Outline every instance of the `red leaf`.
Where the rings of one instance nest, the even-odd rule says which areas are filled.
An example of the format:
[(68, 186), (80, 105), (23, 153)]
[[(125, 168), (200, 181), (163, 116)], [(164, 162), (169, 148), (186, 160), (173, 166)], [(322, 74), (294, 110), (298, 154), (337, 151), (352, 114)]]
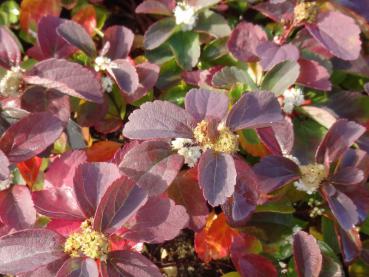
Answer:
[(87, 149), (87, 153), (88, 161), (91, 162), (99, 162), (110, 161), (114, 156), (117, 151), (121, 148), (122, 144), (112, 141), (99, 141), (95, 143), (94, 143), (91, 147)]
[(93, 5), (87, 4), (82, 7), (73, 15), (72, 19), (84, 27), (87, 32), (91, 35), (95, 32), (96, 24), (97, 24), (96, 15), (96, 11)]
[(330, 80), (330, 75), (326, 68), (315, 61), (311, 60), (299, 59), (300, 69), (300, 75), (297, 82), (305, 86), (316, 89), (326, 91), (330, 91), (332, 87)]
[(17, 164), (17, 166), (23, 178), (26, 182), (29, 187), (32, 188), (32, 185), (36, 182), (39, 172), (42, 163), (42, 159), (36, 156), (32, 158), (23, 162)]
[(246, 277), (250, 276), (255, 277), (266, 277), (264, 276), (273, 277), (277, 277), (278, 273), (276, 268), (272, 262), (263, 256), (251, 254), (244, 254), (244, 255), (237, 260), (238, 261), (233, 261), (237, 270), (242, 277)]
[(10, 69), (12, 67), (10, 66), (15, 66), (19, 64), (21, 60), (21, 54), (20, 50), (19, 43), (13, 33), (7, 28), (1, 25), (0, 30), (0, 37), (1, 41), (0, 48), (0, 66)]

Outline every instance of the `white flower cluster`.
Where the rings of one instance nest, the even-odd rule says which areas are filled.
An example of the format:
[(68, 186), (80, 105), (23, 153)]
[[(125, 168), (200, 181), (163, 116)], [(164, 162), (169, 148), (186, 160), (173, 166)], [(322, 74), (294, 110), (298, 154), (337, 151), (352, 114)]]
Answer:
[(177, 25), (181, 25), (183, 31), (188, 31), (192, 30), (195, 26), (197, 19), (195, 8), (191, 6), (185, 2), (178, 2), (174, 10), (174, 14), (176, 22)]
[(113, 87), (113, 83), (114, 84), (112, 79), (108, 76), (104, 77), (102, 77), (101, 80), (102, 86), (104, 91), (108, 92), (108, 93), (112, 92)]
[(294, 185), (297, 190), (304, 191), (309, 195), (315, 193), (321, 184), (324, 179), (326, 174), (324, 165), (320, 164), (307, 164), (309, 165), (304, 165), (300, 166), (301, 176), (300, 180), (294, 182)]
[(24, 71), (21, 67), (17, 66), (15, 67), (11, 67), (11, 69), (6, 72), (6, 73), (0, 81), (0, 95), (4, 97), (15, 96), (18, 94), (20, 85), (21, 85), (22, 79), (22, 75)]
[(320, 216), (324, 213), (325, 209), (323, 208), (318, 207), (323, 204), (321, 201), (311, 198), (310, 198), (308, 202), (308, 204), (312, 209), (309, 214), (309, 216), (312, 218), (316, 218), (314, 217)]
[(112, 63), (111, 59), (108, 58), (103, 56), (99, 56), (95, 58), (94, 67), (94, 68), (96, 72), (108, 70), (106, 69), (111, 68), (113, 67), (113, 63)]
[(198, 146), (194, 145), (194, 143), (191, 139), (183, 138), (176, 138), (171, 142), (172, 148), (172, 149), (177, 151), (178, 153), (179, 154), (183, 156), (185, 161), (184, 162), (190, 167), (194, 167), (196, 164), (201, 155), (201, 148)]
[(304, 102), (304, 96), (302, 90), (299, 88), (291, 88), (286, 90), (285, 90), (283, 94), (284, 100), (283, 108), (284, 112), (288, 113), (288, 114), (292, 113), (293, 110), (295, 106), (299, 106), (303, 104)]

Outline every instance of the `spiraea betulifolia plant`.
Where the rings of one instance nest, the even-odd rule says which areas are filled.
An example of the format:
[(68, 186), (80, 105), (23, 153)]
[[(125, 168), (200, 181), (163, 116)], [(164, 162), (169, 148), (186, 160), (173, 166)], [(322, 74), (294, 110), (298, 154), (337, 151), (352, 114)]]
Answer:
[(306, 277), (369, 276), (369, 190), (368, 186), (369, 164), (369, 55), (369, 10), (366, 1), (248, 0), (136, 0), (119, 1), (10, 0), (0, 3), (0, 274), (24, 277), (81, 276), (96, 277), (135, 276), (246, 276), (293, 276)]

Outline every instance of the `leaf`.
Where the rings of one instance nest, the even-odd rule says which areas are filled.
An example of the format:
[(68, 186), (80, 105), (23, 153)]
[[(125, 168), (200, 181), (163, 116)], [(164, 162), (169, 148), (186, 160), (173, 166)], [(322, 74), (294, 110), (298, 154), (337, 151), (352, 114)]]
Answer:
[(295, 83), (298, 78), (300, 74), (300, 65), (295, 61), (286, 61), (277, 65), (270, 71), (266, 74), (261, 85), (262, 89), (273, 92), (278, 96), (282, 94), (287, 89)]
[(124, 26), (115, 25), (108, 28), (104, 31), (104, 44), (108, 42), (109, 44), (109, 49), (105, 56), (110, 58), (112, 60), (120, 59), (124, 59), (128, 57), (130, 51), (134, 40), (134, 35), (132, 31)]
[(114, 67), (108, 68), (108, 72), (110, 76), (114, 79), (120, 89), (121, 90), (126, 94), (130, 96), (135, 93), (138, 87), (139, 83), (139, 77), (135, 68), (128, 60), (120, 59), (118, 60), (114, 60), (113, 65), (114, 63)]
[(40, 113), (33, 113), (23, 118), (6, 130), (0, 139), (0, 148), (7, 156), (10, 162), (15, 163), (21, 162), (29, 159), (34, 156), (39, 154), (52, 144), (61, 134), (63, 130), (62, 122), (55, 116), (48, 112), (42, 112)]
[(362, 244), (359, 231), (355, 228), (353, 228), (349, 230), (345, 230), (336, 225), (336, 232), (340, 242), (341, 251), (343, 256), (343, 259), (346, 264), (352, 263), (353, 261), (359, 257), (362, 252)]
[(118, 167), (112, 163), (101, 162), (99, 163), (84, 163), (78, 166), (75, 172), (73, 180), (74, 184), (74, 191), (77, 198), (78, 204), (85, 215), (87, 219), (88, 218), (93, 216), (100, 201), (110, 185), (121, 176)]
[(86, 5), (82, 5), (72, 17), (72, 20), (84, 27), (84, 29), (89, 33), (87, 34), (93, 35), (95, 32), (96, 27), (97, 29), (97, 13), (94, 6), (90, 4), (84, 4)]
[(4, 153), (0, 150), (0, 181), (1, 183), (5, 181), (6, 182), (7, 182), (10, 176), (10, 170), (9, 168), (10, 164), (8, 159)]
[(58, 260), (41, 267), (40, 267), (35, 270), (19, 275), (21, 277), (40, 277), (38, 276), (47, 277), (55, 277), (57, 272), (63, 264), (68, 258), (68, 256), (64, 256), (64, 257)]
[(265, 16), (270, 18), (271, 19), (276, 22), (280, 22), (284, 19), (285, 20), (289, 20), (293, 19), (294, 9), (295, 5), (297, 4), (293, 1), (285, 1), (281, 1), (276, 2), (278, 1), (271, 2), (273, 1), (264, 2), (257, 4), (252, 7), (261, 13)]
[(170, 16), (172, 15), (172, 11), (170, 7), (169, 7), (164, 3), (160, 1), (154, 0), (146, 0), (141, 3), (136, 7), (135, 12), (139, 14), (143, 13), (144, 14), (154, 14)]
[(327, 69), (323, 66), (317, 62), (312, 60), (299, 59), (300, 71), (300, 75), (298, 79), (297, 78), (297, 83), (311, 88), (325, 91), (329, 91), (332, 89), (332, 85), (330, 81), (330, 75)]
[(33, 203), (29, 189), (25, 186), (18, 185), (14, 185), (9, 189), (0, 192), (0, 217), (2, 222), (8, 226), (14, 228), (15, 230), (19, 230), (31, 227), (35, 224), (36, 220), (36, 211), (34, 207)]
[(65, 239), (60, 235), (52, 231), (44, 229), (27, 229), (29, 230), (24, 230), (7, 235), (0, 238), (0, 272), (7, 274), (17, 274), (34, 270), (42, 266), (44, 266), (66, 256), (62, 247)]
[(189, 3), (197, 9), (202, 9), (215, 5), (221, 1), (219, 0), (189, 0)]
[(235, 131), (248, 128), (259, 128), (271, 126), (274, 123), (279, 122), (283, 120), (280, 107), (276, 97), (272, 93), (263, 91), (261, 92), (253, 92), (244, 94), (233, 106), (227, 117), (226, 124), (229, 128)]
[(179, 66), (186, 70), (190, 70), (197, 65), (200, 55), (201, 50), (200, 45), (199, 34), (189, 31), (187, 32), (178, 32), (171, 36), (169, 41), (169, 45), (172, 51)]
[(156, 265), (147, 258), (139, 253), (132, 251), (113, 251), (109, 253), (107, 263), (101, 263), (101, 271), (102, 277), (119, 276), (128, 276), (151, 277), (161, 277), (162, 275)]
[(114, 156), (117, 151), (121, 148), (122, 144), (114, 141), (108, 141), (99, 141), (95, 143), (89, 148), (88, 148), (86, 152), (88, 159), (89, 162), (103, 162), (110, 161)]
[(205, 119), (214, 119), (220, 121), (224, 118), (228, 110), (229, 102), (228, 98), (225, 94), (211, 91), (204, 89), (192, 89), (187, 92), (185, 99), (185, 109), (193, 116), (195, 120), (199, 122)]
[[(360, 29), (356, 24), (353, 18), (339, 12), (331, 11), (324, 13), (319, 13), (318, 15), (316, 24), (307, 24), (306, 28), (315, 39), (331, 53), (337, 57), (344, 60), (356, 60), (359, 56), (361, 50)], [(337, 28), (338, 24), (340, 26), (345, 26), (345, 28)]]
[(268, 71), (278, 64), (287, 61), (297, 61), (300, 55), (297, 47), (290, 43), (281, 46), (269, 41), (265, 41), (256, 48), (256, 52), (258, 56), (261, 60), (260, 62), (262, 67), (264, 71)]
[(196, 232), (200, 230), (205, 224), (209, 211), (206, 201), (203, 196), (201, 189), (199, 187), (197, 180), (197, 172), (194, 170), (188, 170), (179, 174), (168, 189), (168, 194), (170, 198), (174, 200), (177, 205), (181, 205), (185, 207), (187, 212), (190, 216), (189, 227), (192, 230)]
[(237, 175), (233, 158), (231, 155), (224, 153), (216, 153), (211, 150), (207, 150), (200, 158), (198, 169), (198, 178), (200, 187), (202, 188), (205, 199), (209, 202), (210, 205), (214, 207), (224, 203), (232, 194), (234, 192), (234, 188), (236, 184), (236, 175)]
[(14, 34), (6, 27), (1, 25), (0, 30), (0, 42), (1, 40), (0, 49), (0, 66), (1, 66), (10, 70), (11, 66), (18, 66), (21, 60), (21, 53), (19, 43), (16, 38)]
[(94, 73), (80, 65), (79, 64), (59, 59), (49, 59), (36, 64), (24, 77), (25, 81), (30, 84), (42, 86), (51, 89), (55, 89), (65, 94), (83, 99), (89, 101), (99, 103), (103, 103), (103, 91), (100, 84), (96, 78)]
[(160, 194), (167, 189), (177, 175), (183, 164), (183, 157), (178, 154), (174, 154), (169, 144), (162, 141), (147, 141), (133, 147), (127, 152), (119, 166), (120, 170), (127, 176), (136, 182), (138, 186), (144, 189), (151, 196)]
[(318, 163), (323, 163), (327, 154), (328, 156), (329, 162), (337, 161), (340, 156), (365, 133), (365, 128), (362, 126), (352, 121), (349, 121), (345, 119), (341, 119), (336, 121), (328, 131), (324, 138), (321, 142), (316, 152), (316, 159)]
[(123, 129), (123, 135), (131, 139), (144, 139), (167, 138), (192, 138), (193, 135), (191, 127), (195, 124), (194, 120), (191, 115), (181, 108), (176, 105), (166, 101), (155, 100), (157, 101), (144, 103), (140, 108), (132, 112), (128, 118), (128, 122)]
[(260, 255), (250, 254), (245, 254), (234, 261), (234, 257), (232, 260), (238, 272), (240, 272), (241, 276), (249, 276), (247, 275), (258, 277), (262, 277), (266, 276), (271, 277), (277, 277), (278, 273), (273, 263), (268, 259)]
[(96, 48), (94, 43), (90, 36), (83, 27), (79, 24), (75, 22), (69, 20), (61, 24), (57, 28), (57, 34), (70, 44), (76, 47), (86, 53), (88, 56), (93, 57), (96, 55)]
[(97, 208), (94, 218), (94, 224), (93, 222), (94, 229), (110, 234), (114, 232), (120, 228), (136, 213), (138, 209), (144, 205), (147, 200), (147, 193), (139, 187), (132, 181), (125, 176), (123, 176), (110, 185), (103, 196)]
[(322, 268), (322, 264), (323, 258), (316, 240), (314, 237), (302, 231), (300, 231), (294, 235), (293, 240), (293, 248), (295, 264), (296, 269), (299, 277), (319, 277), (320, 272)]
[[(161, 243), (168, 240), (171, 240), (178, 236), (181, 230), (187, 226), (189, 219), (189, 217), (184, 207), (180, 205), (176, 205), (173, 200), (163, 196), (150, 197), (146, 204), (139, 209), (135, 217), (135, 222), (123, 236), (126, 239), (138, 242), (157, 243)], [(155, 213), (151, 212), (155, 210)]]
[(212, 79), (212, 84), (217, 87), (229, 89), (233, 88), (237, 83), (243, 84), (247, 85), (249, 89), (253, 90), (257, 90), (258, 88), (257, 86), (250, 76), (247, 71), (242, 70), (234, 66), (230, 67), (226, 66), (228, 67), (224, 67), (219, 71), (215, 73)]
[(245, 22), (240, 22), (233, 31), (228, 41), (228, 49), (238, 60), (248, 62), (254, 62), (258, 61), (258, 58), (256, 50), (259, 45), (263, 42), (267, 40), (267, 36), (263, 29), (260, 26)]
[(165, 18), (158, 21), (151, 25), (146, 32), (144, 36), (144, 48), (148, 50), (152, 50), (158, 47), (168, 40), (176, 30), (177, 28), (174, 18), (170, 17), (171, 18)]
[(63, 264), (58, 271), (56, 275), (56, 277), (65, 277), (84, 276), (95, 277), (99, 276), (99, 273), (97, 264), (93, 259), (87, 258), (68, 258)]
[(231, 32), (231, 30), (227, 22), (224, 17), (210, 10), (204, 10), (203, 12), (199, 13), (195, 29), (197, 31), (206, 33), (215, 37), (216, 38), (220, 38), (229, 36)]
[(22, 176), (29, 188), (32, 188), (33, 184), (36, 183), (40, 170), (40, 169), (42, 162), (42, 158), (36, 156), (32, 158), (21, 163), (18, 163), (17, 166)]

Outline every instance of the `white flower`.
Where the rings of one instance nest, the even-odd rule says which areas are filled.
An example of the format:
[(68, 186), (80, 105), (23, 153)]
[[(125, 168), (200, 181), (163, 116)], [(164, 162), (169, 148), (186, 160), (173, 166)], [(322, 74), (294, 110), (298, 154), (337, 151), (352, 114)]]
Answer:
[(184, 138), (178, 138), (174, 139), (171, 143), (172, 147), (174, 150), (178, 150), (185, 147), (191, 146), (193, 143), (194, 142), (190, 139)]
[(99, 56), (95, 58), (95, 61), (94, 68), (96, 72), (100, 71), (104, 71), (108, 69), (109, 68), (113, 67), (113, 63), (112, 63), (111, 59), (101, 56)]
[(304, 96), (301, 89), (299, 88), (292, 88), (285, 90), (283, 94), (284, 99), (283, 110), (288, 114), (292, 112), (295, 106), (299, 106), (303, 104), (304, 102)]
[(181, 3), (177, 3), (177, 5), (174, 10), (174, 15), (176, 20), (176, 24), (182, 26), (182, 30), (185, 31), (189, 31), (193, 29), (196, 23), (197, 19), (196, 11), (195, 11), (194, 7), (191, 6), (184, 2), (179, 2)]
[(0, 191), (2, 191), (7, 189), (11, 186), (11, 182), (8, 178), (7, 180), (1, 181), (0, 182)]
[(105, 91), (109, 93), (112, 92), (113, 87), (113, 83), (114, 84), (112, 79), (111, 78), (107, 76), (108, 77), (102, 77), (101, 80), (102, 86), (104, 90)]
[(191, 139), (181, 138), (177, 138), (171, 142), (172, 148), (172, 149), (177, 151), (177, 153), (184, 157), (184, 163), (188, 165), (190, 167), (194, 167), (196, 164), (201, 155), (201, 147), (194, 145), (194, 143)]
[(309, 165), (304, 165), (300, 166), (301, 176), (300, 180), (295, 182), (294, 181), (294, 185), (297, 190), (304, 191), (308, 194), (312, 194), (317, 191), (317, 190), (320, 186), (322, 182), (326, 177), (326, 173), (325, 166), (322, 164), (307, 164)]
[(0, 95), (4, 97), (15, 96), (18, 94), (20, 85), (21, 85), (22, 80), (22, 76), (24, 71), (21, 67), (17, 66), (15, 67), (11, 67), (11, 69), (6, 72), (6, 73), (0, 81)]

